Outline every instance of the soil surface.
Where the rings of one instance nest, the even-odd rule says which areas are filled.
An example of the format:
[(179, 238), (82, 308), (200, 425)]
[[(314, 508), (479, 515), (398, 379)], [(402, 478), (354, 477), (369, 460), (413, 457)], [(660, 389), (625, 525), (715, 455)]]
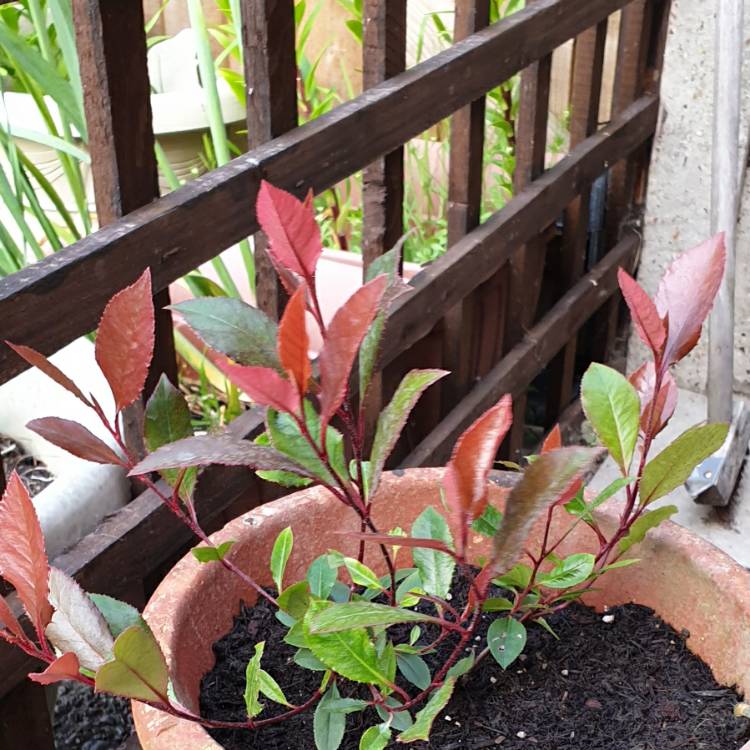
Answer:
[[(678, 634), (643, 606), (629, 605), (610, 610), (611, 623), (586, 607), (576, 605), (548, 619), (560, 640), (534, 624), (529, 627), (527, 647), (521, 657), (506, 672), (489, 656), (458, 686), (446, 710), (435, 720), (430, 743), (418, 742), (410, 747), (446, 750), (476, 750), (499, 747), (503, 750), (738, 750), (747, 738), (748, 721), (734, 718), (732, 711), (738, 695), (716, 683), (707, 666), (689, 652), (685, 644), (686, 633)], [(282, 642), (286, 631), (265, 601), (255, 608), (243, 608), (231, 632), (214, 644), (217, 664), (204, 678), (201, 691), (201, 714), (211, 718), (241, 721), (246, 719), (243, 696), (246, 666), (258, 641), (267, 641), (262, 666), (276, 678), (292, 703), (303, 703), (320, 684), (321, 673), (302, 669), (290, 662), (295, 649)], [(228, 750), (314, 750), (311, 711), (284, 722), (255, 732), (212, 730), (211, 735)], [(373, 710), (347, 716), (347, 732), (340, 750), (357, 750), (363, 730), (379, 721)], [(284, 710), (266, 700), (262, 719)], [(481, 629), (482, 643), (491, 617), (487, 615)], [(401, 685), (413, 693), (413, 685)], [(405, 747), (394, 742), (390, 747)]]
[(32, 456), (26, 454), (16, 442), (0, 434), (0, 454), (6, 478), (10, 476), (14, 470), (18, 472), (22, 481), (32, 496), (36, 495), (53, 481), (54, 477), (44, 465)]
[(129, 701), (104, 694), (95, 694), (90, 688), (76, 683), (64, 682), (60, 686), (54, 712), (55, 750), (115, 750), (134, 732)]

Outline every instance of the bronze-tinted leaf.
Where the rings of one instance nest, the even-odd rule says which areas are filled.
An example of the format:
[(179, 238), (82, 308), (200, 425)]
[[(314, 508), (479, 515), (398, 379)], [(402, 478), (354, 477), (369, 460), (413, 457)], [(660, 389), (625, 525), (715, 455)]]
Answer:
[(52, 616), (52, 608), (48, 600), (48, 583), (49, 567), (42, 533), (32, 501), (18, 475), (15, 471), (9, 479), (0, 506), (0, 576), (14, 587), (29, 617), (39, 632), (43, 631)]
[(29, 347), (21, 345), (16, 345), (6, 341), (6, 344), (28, 363), (42, 372), (88, 406), (91, 407), (91, 403), (87, 397), (83, 394), (73, 381), (43, 355), (35, 350)]
[(316, 222), (311, 203), (300, 201), (289, 193), (272, 185), (266, 181), (262, 181), (256, 204), (256, 211), (258, 220), (269, 241), (269, 252), (277, 264), (309, 281), (313, 277), (318, 259), (322, 251), (320, 232)]
[(74, 421), (55, 417), (47, 417), (33, 420), (27, 424), (28, 428), (55, 445), (80, 458), (97, 463), (122, 465), (123, 461), (106, 443), (92, 433), (84, 426)]
[(640, 428), (641, 432), (645, 434), (653, 429), (654, 436), (662, 431), (671, 418), (676, 408), (678, 397), (678, 389), (675, 379), (667, 369), (663, 374), (662, 381), (658, 396), (654, 400), (654, 391), (656, 383), (656, 372), (653, 362), (648, 362), (643, 364), (628, 377), (638, 393), (641, 405)]
[(506, 504), (504, 520), (495, 538), (495, 549), (491, 568), (498, 574), (508, 569), (517, 559), (535, 520), (543, 510), (567, 495), (571, 488), (578, 484), (583, 474), (602, 451), (598, 449), (579, 447), (569, 447), (543, 454), (526, 469), (522, 478), (513, 488)]
[(249, 367), (237, 365), (226, 364), (221, 367), (230, 380), (252, 399), (255, 403), (284, 412), (299, 413), (300, 407), (300, 396), (295, 383), (282, 377), (273, 369), (262, 367)]
[(446, 469), (444, 480), (447, 502), (459, 522), (463, 537), (467, 533), (468, 525), (482, 514), (487, 504), (489, 472), (492, 468), (501, 442), (512, 422), (512, 401), (510, 395), (504, 395), (498, 403), (489, 409), (466, 430), (458, 440)]
[(656, 360), (660, 358), (667, 340), (666, 324), (659, 315), (655, 304), (638, 283), (621, 267), (618, 271), (618, 280), (621, 291), (630, 311), (634, 326), (643, 342), (650, 348)]
[(46, 668), (43, 672), (37, 673), (31, 673), (27, 676), (33, 681), (45, 685), (51, 684), (65, 680), (74, 679), (78, 677), (80, 672), (80, 665), (77, 656), (72, 652), (67, 652), (59, 657)]
[(121, 410), (139, 398), (143, 389), (152, 357), (154, 345), (154, 312), (150, 272), (148, 268), (135, 283), (116, 294), (108, 303), (103, 313), (97, 333), (95, 352), (96, 360), (105, 376), (113, 393), (117, 410)]
[(0, 630), (6, 630), (18, 638), (25, 639), (25, 635), (18, 621), (5, 598), (0, 594)]
[(309, 357), (309, 340), (306, 328), (306, 303), (307, 287), (303, 283), (292, 296), (285, 309), (279, 325), (278, 344), (279, 358), (284, 369), (292, 376), (301, 397), (306, 393), (311, 374), (311, 365)]
[(167, 469), (217, 464), (233, 466), (247, 466), (252, 468), (268, 470), (289, 471), (308, 476), (308, 472), (270, 447), (243, 440), (227, 434), (189, 437), (163, 446), (147, 456), (129, 474), (140, 475)]
[(721, 233), (677, 257), (667, 270), (661, 281), (655, 299), (656, 308), (662, 319), (668, 319), (667, 341), (663, 360), (667, 365), (678, 361), (691, 351), (698, 341), (703, 323), (711, 310), (723, 276), (726, 256), (724, 240), (725, 234)]
[(380, 306), (383, 294), (388, 283), (388, 277), (381, 275), (357, 290), (335, 314), (327, 330), (319, 359), (321, 379), (321, 420), (324, 426), (336, 412), (344, 399), (354, 359), (361, 343)]

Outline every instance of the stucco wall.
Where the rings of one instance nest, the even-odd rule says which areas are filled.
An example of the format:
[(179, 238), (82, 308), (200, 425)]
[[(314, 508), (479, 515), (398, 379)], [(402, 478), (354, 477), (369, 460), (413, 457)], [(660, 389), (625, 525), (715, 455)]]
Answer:
[[(710, 235), (710, 202), (714, 56), (714, 0), (673, 0), (662, 84), (663, 106), (651, 164), (639, 279), (649, 293), (653, 293), (664, 270), (674, 254), (698, 244)], [(744, 191), (738, 240), (735, 345), (735, 388), (750, 395), (750, 184)], [(677, 370), (680, 386), (699, 391), (705, 390), (706, 366), (706, 335), (697, 349)], [(746, 143), (750, 108), (750, 7), (745, 12), (745, 73), (742, 138)], [(645, 356), (636, 336), (630, 336), (629, 369), (636, 367)]]

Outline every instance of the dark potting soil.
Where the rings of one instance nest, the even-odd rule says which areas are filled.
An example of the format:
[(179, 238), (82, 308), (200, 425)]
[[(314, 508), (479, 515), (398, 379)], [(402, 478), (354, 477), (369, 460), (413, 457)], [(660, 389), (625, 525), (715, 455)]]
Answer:
[[(548, 618), (559, 640), (538, 626), (530, 625), (525, 652), (506, 672), (489, 656), (458, 685), (445, 711), (435, 720), (430, 743), (416, 742), (411, 747), (447, 750), (476, 750), (499, 747), (504, 750), (737, 750), (747, 738), (747, 720), (733, 718), (736, 693), (717, 684), (706, 665), (688, 651), (684, 638), (643, 606), (629, 605), (611, 609), (612, 623), (579, 604)], [(243, 607), (230, 632), (214, 644), (217, 662), (201, 683), (201, 715), (217, 719), (240, 721), (246, 720), (244, 703), (245, 671), (256, 642), (267, 641), (262, 666), (276, 678), (291, 703), (303, 703), (320, 684), (321, 673), (304, 670), (291, 662), (295, 649), (282, 641), (286, 631), (265, 601), (253, 608)], [(211, 730), (211, 735), (228, 750), (314, 750), (312, 711), (257, 731)], [(357, 750), (363, 730), (380, 721), (373, 710), (347, 716), (347, 732), (340, 750)], [(262, 719), (285, 710), (266, 700)], [(482, 646), (490, 619), (488, 614), (479, 631)], [(413, 694), (414, 687), (405, 683), (401, 685)], [(430, 636), (424, 627), (423, 638)], [(394, 742), (390, 747), (405, 747)]]
[(88, 687), (73, 682), (65, 682), (60, 684), (54, 711), (55, 750), (115, 750), (134, 732), (129, 701), (100, 693), (95, 693)]

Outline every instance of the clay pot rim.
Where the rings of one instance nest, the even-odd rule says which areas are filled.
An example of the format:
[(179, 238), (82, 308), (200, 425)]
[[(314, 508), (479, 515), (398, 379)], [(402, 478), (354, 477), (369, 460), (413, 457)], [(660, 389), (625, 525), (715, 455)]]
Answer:
[[(696, 559), (701, 560), (701, 567), (717, 590), (732, 592), (738, 606), (750, 623), (750, 572), (712, 544), (673, 522), (668, 521), (649, 533), (649, 541), (653, 547), (665, 550), (687, 564)], [(149, 601), (144, 614), (165, 651), (168, 661), (174, 633), (168, 623), (177, 618), (174, 612), (162, 612), (162, 600), (165, 594), (173, 593), (173, 585), (189, 593), (179, 598), (179, 607), (195, 601), (207, 568), (197, 563), (189, 551), (172, 569), (159, 585)], [(261, 526), (276, 516), (291, 513), (295, 515), (303, 512), (306, 504), (337, 502), (328, 492), (319, 486), (313, 486), (257, 507), (234, 519), (220, 530), (211, 535), (211, 540), (217, 544), (232, 539), (238, 547), (251, 540)], [(187, 750), (222, 750), (199, 724), (171, 720), (168, 744), (143, 745), (145, 750), (178, 746)], [(139, 738), (144, 739), (167, 730), (149, 728), (155, 717), (169, 718), (164, 714), (133, 700), (133, 715)], [(397, 482), (403, 478), (440, 483), (443, 475), (443, 468), (427, 468), (385, 473), (384, 482)], [(603, 523), (611, 523), (618, 519), (622, 507), (615, 501), (597, 510), (597, 515)], [(498, 485), (512, 486), (512, 481), (507, 484), (501, 480)], [(740, 750), (750, 750), (749, 741)], [(616, 573), (627, 573), (627, 568)]]

